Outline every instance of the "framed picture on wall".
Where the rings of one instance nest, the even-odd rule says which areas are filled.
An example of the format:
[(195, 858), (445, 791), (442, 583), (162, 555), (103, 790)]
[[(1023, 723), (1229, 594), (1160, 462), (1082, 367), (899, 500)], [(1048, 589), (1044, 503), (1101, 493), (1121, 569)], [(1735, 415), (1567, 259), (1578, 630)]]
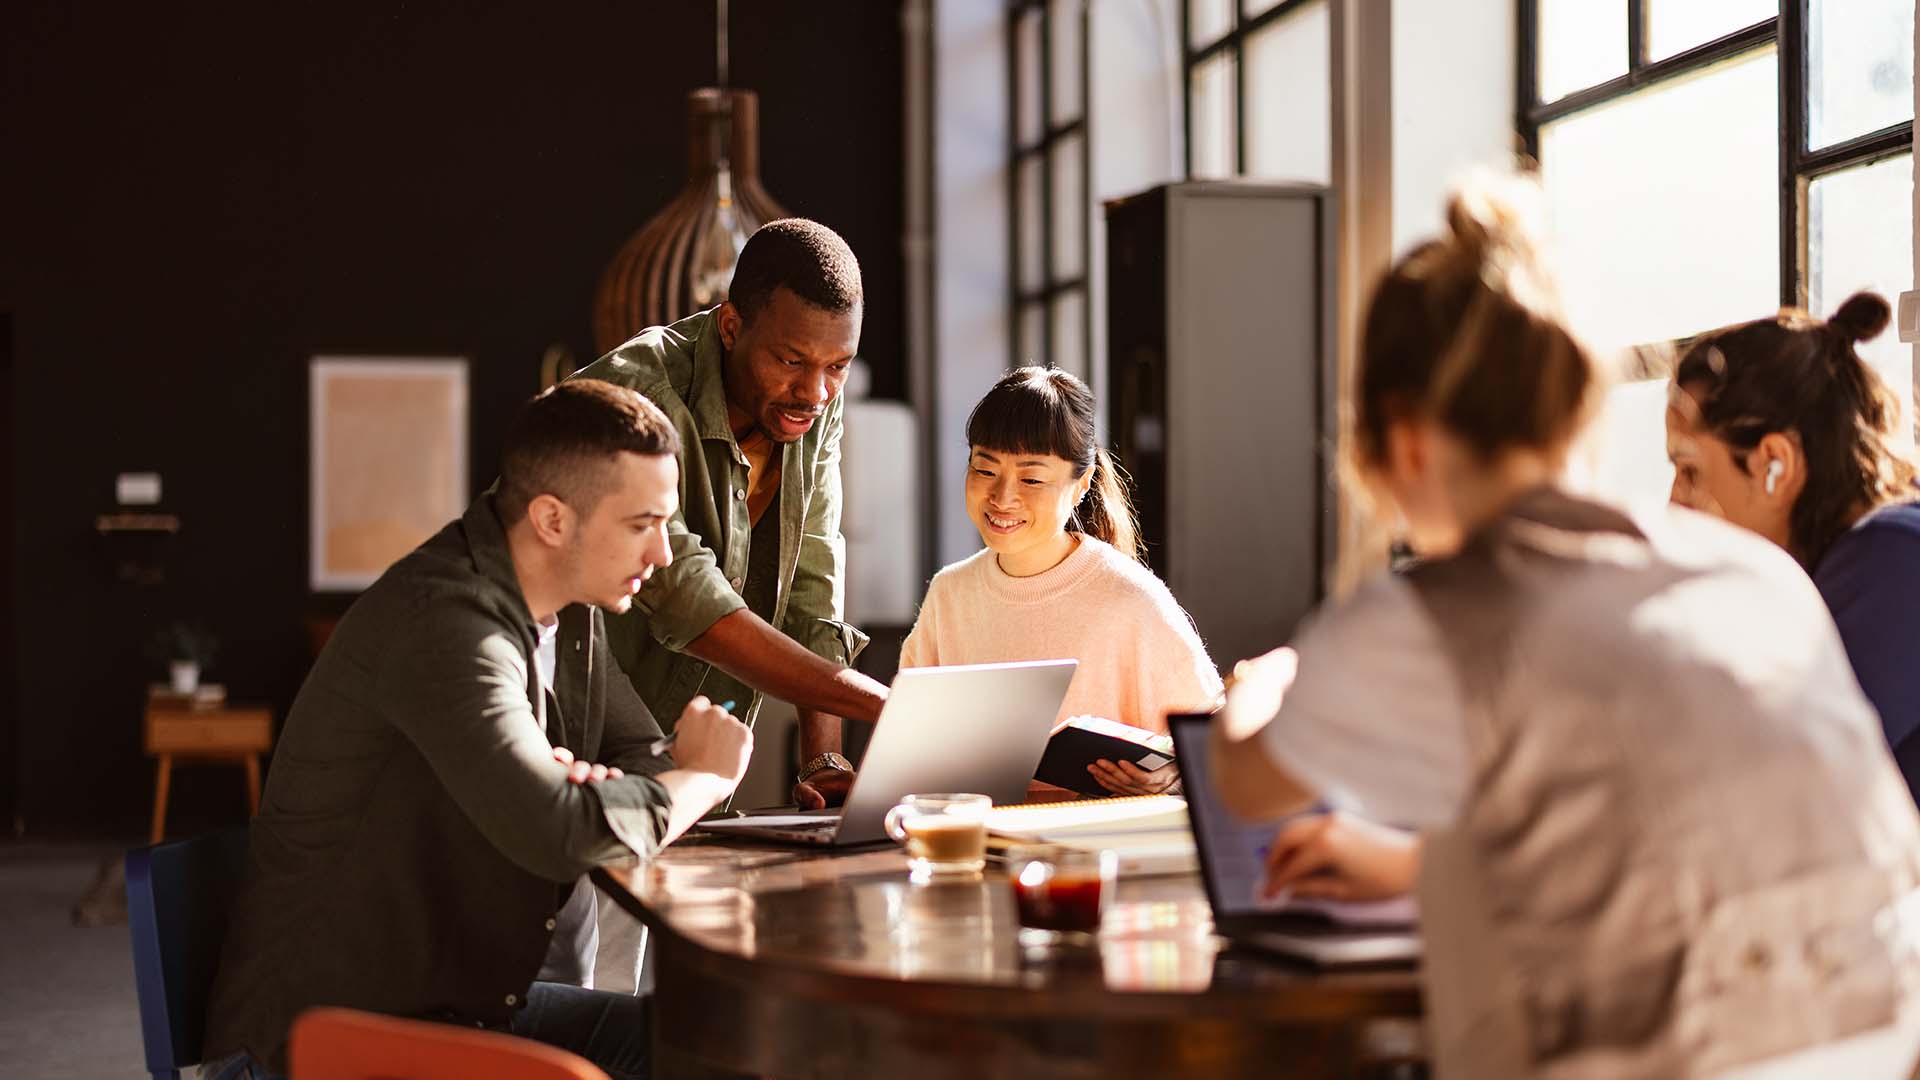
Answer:
[(314, 356), (310, 368), (310, 586), (316, 592), (358, 591), (370, 585), (384, 570), (465, 510), (469, 495), (468, 427), (468, 363), (464, 357)]

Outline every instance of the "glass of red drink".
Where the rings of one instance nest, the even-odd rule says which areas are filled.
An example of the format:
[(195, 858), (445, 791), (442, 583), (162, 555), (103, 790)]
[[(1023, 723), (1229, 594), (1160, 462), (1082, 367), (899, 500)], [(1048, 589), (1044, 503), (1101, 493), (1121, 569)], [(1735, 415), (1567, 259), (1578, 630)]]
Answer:
[(1113, 851), (1076, 849), (1053, 846), (1034, 846), (1013, 851), (1009, 871), (1018, 917), (1022, 927), (1019, 938), (1023, 945), (1045, 945), (1091, 941), (1099, 929), (1105, 904), (1114, 887), (1117, 859)]

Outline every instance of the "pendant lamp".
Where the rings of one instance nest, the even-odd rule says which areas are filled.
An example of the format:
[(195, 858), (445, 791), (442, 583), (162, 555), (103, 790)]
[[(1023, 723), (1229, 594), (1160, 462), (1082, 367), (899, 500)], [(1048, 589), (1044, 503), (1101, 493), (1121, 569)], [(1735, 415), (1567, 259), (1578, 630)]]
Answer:
[(720, 86), (693, 90), (688, 96), (688, 181), (679, 194), (627, 241), (603, 272), (594, 304), (594, 332), (598, 351), (608, 352), (645, 327), (671, 323), (724, 300), (739, 253), (749, 236), (765, 222), (788, 215), (762, 187), (759, 176), (756, 94), (727, 87), (726, 2), (720, 0), (716, 49)]

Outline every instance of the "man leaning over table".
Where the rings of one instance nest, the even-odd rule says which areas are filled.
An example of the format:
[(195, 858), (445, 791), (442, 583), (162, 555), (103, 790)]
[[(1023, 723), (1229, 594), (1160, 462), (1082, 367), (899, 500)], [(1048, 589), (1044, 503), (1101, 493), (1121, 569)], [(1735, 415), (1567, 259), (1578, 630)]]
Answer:
[(793, 799), (810, 809), (843, 802), (853, 769), (841, 754), (842, 716), (874, 722), (886, 688), (850, 668), (867, 638), (843, 620), (844, 568), (839, 460), (843, 418), (840, 394), (861, 333), (863, 294), (858, 262), (842, 238), (824, 225), (798, 218), (768, 222), (742, 248), (726, 302), (665, 327), (650, 327), (575, 375), (629, 385), (659, 404), (672, 420), (681, 440), (681, 509), (668, 526), (674, 560), (637, 597), (632, 611), (608, 621), (615, 654), (656, 716), (672, 716), (694, 695), (745, 702), (750, 723), (762, 692), (793, 703), (798, 707), (802, 764)]
[(304, 1008), (325, 1004), (493, 1028), (571, 1049), (618, 1077), (647, 1075), (648, 1000), (566, 985), (591, 980), (594, 899), (583, 875), (593, 866), (651, 856), (732, 791), (744, 771), (753, 741), (747, 727), (698, 696), (683, 708), (671, 760), (651, 754), (661, 729), (611, 659), (602, 614), (626, 611), (644, 581), (673, 558), (666, 529), (677, 508), (678, 438), (663, 412), (635, 392), (600, 381), (571, 381), (524, 405), (506, 434), (500, 483), (457, 520), (391, 568), (352, 606), (320, 655), (288, 715), (260, 812), (251, 826), (248, 865), (212, 995), (203, 1076), (252, 1079), (286, 1072), (288, 1027)]

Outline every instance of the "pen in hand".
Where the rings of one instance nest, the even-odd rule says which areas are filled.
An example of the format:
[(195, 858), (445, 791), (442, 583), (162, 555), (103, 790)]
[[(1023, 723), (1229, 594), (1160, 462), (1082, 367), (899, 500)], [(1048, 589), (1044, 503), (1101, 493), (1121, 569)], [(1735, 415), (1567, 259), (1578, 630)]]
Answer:
[[(663, 755), (673, 747), (678, 733), (676, 729), (676, 732), (654, 739), (649, 746), (649, 753), (654, 756)], [(730, 713), (736, 703), (732, 700), (728, 700), (720, 704), (721, 710)]]

